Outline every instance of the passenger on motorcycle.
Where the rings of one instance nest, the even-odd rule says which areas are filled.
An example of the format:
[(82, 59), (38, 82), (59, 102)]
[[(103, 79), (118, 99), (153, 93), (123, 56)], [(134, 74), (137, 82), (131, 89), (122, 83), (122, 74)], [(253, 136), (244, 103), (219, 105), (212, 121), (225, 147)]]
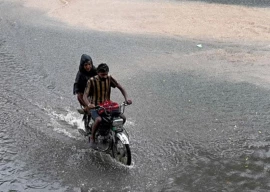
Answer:
[[(111, 87), (115, 88), (116, 87), (119, 89), (124, 97), (125, 101), (128, 105), (132, 103), (132, 101), (127, 99), (127, 94), (124, 88), (109, 74), (108, 73), (109, 71), (109, 67), (105, 63), (101, 63), (97, 68), (97, 75), (91, 78), (87, 81), (87, 85), (84, 92), (83, 99), (88, 109), (90, 109), (92, 118), (94, 119), (94, 123), (92, 127), (92, 133), (90, 137), (90, 145), (93, 149), (97, 149), (97, 146), (95, 142), (95, 134), (102, 120), (97, 111), (98, 110), (91, 109), (105, 101), (110, 101)], [(122, 117), (124, 122), (124, 124), (126, 119), (124, 115), (122, 115)]]
[(73, 88), (73, 92), (74, 96), (76, 93), (77, 97), (77, 98), (81, 106), (83, 106), (84, 110), (88, 106), (84, 103), (83, 96), (84, 91), (87, 84), (88, 79), (89, 79), (97, 74), (95, 66), (93, 64), (92, 59), (89, 55), (85, 54), (84, 53), (81, 57), (79, 68), (79, 70), (77, 73), (75, 81)]

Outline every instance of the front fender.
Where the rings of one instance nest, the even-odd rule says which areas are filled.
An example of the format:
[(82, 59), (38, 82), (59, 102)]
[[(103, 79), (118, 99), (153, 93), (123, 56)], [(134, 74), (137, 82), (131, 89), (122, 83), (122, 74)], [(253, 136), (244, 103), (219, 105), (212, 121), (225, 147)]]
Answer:
[(116, 133), (116, 137), (119, 138), (120, 141), (124, 144), (129, 144), (129, 140), (127, 136), (122, 132), (118, 133)]

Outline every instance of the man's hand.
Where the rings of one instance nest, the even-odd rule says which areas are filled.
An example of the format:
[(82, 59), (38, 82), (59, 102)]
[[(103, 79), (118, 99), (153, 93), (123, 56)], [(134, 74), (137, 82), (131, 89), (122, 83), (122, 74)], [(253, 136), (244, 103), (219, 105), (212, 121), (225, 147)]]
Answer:
[(89, 104), (88, 106), (84, 107), (84, 111), (88, 113), (90, 110), (91, 109), (95, 107), (95, 105), (93, 104)]
[(87, 108), (91, 109), (96, 107), (95, 106), (94, 104), (93, 104), (88, 104)]
[(132, 100), (126, 100), (126, 104), (130, 105), (131, 103), (132, 105)]

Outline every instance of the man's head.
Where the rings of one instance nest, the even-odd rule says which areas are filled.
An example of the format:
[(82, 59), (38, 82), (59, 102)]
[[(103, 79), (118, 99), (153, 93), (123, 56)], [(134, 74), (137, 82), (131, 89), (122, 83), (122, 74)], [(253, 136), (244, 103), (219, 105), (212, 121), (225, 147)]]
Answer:
[(97, 68), (97, 73), (100, 79), (103, 80), (107, 79), (109, 70), (109, 68), (106, 63), (101, 63)]

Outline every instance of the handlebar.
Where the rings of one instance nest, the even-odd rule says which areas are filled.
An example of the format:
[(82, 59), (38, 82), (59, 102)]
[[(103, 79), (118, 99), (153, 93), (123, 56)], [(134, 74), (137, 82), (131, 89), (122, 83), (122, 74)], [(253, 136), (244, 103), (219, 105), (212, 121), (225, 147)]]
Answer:
[(104, 107), (102, 107), (98, 105), (93, 108), (90, 109), (97, 109), (95, 110), (102, 108)]
[(119, 105), (122, 106), (127, 106), (132, 104), (133, 103), (128, 104), (130, 103), (123, 102)]

